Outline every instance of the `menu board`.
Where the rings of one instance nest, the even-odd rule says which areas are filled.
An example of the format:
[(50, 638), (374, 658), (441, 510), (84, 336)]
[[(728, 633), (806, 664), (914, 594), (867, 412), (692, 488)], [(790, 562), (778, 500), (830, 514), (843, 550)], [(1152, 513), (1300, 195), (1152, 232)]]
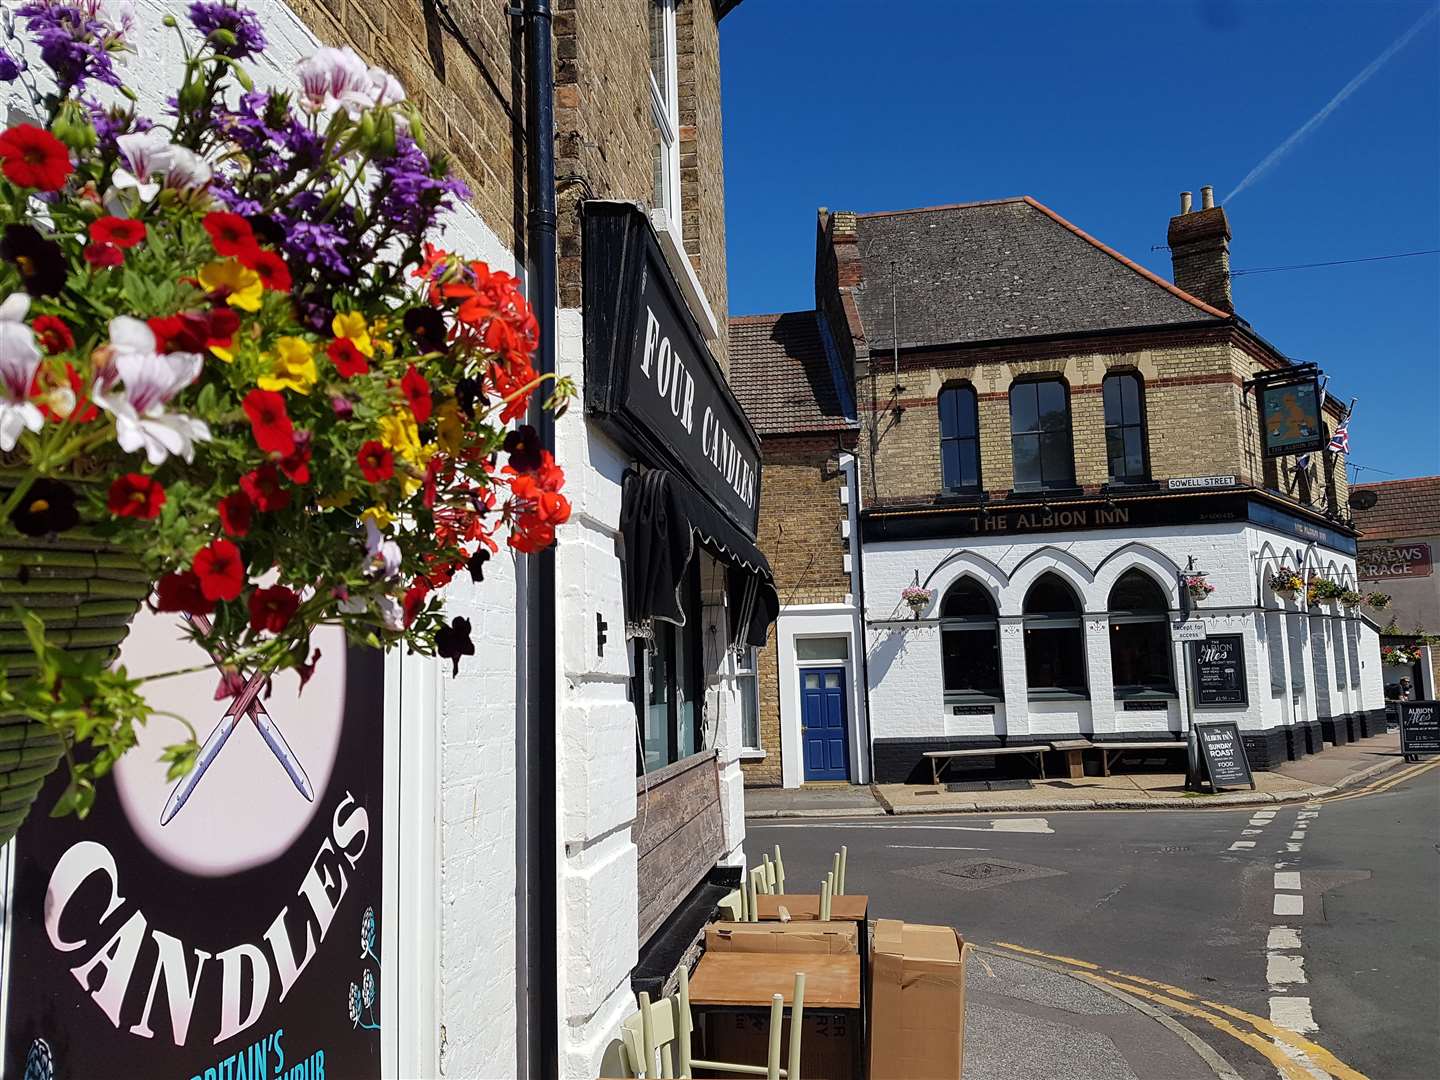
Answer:
[(1193, 645), (1191, 653), (1193, 682), (1197, 707), (1223, 707), (1244, 706), (1248, 704), (1248, 691), (1244, 655), (1244, 639), (1241, 634), (1209, 636)]
[(1227, 787), (1249, 786), (1253, 790), (1255, 785), (1238, 727), (1233, 721), (1211, 724), (1197, 724), (1195, 728), (1201, 760), (1213, 789), (1218, 790)]
[(1440, 701), (1401, 701), (1399, 705), (1401, 744), (1402, 755), (1408, 760), (1423, 754), (1440, 754)]
[[(347, 647), (340, 628), (320, 628), (313, 639), (324, 655), (302, 695), (294, 671), (275, 675), (271, 691), (236, 721), (211, 669), (152, 682), (145, 689), (156, 714), (139, 732), (139, 743), (98, 786), (94, 807), (86, 818), (47, 816), (66, 783), (64, 765), (48, 779), (13, 845), (13, 889), (0, 910), (8, 953), (5, 1039), (0, 1074), (20, 1080), (318, 1080), (323, 1077), (363, 1080), (380, 1075), (382, 911), (383, 666), (379, 653)], [(120, 657), (136, 674), (205, 663), (197, 646), (183, 639), (173, 617), (141, 612)], [(201, 767), (179, 782), (169, 781), (158, 751), (185, 730), (169, 713), (185, 717), (206, 745)]]

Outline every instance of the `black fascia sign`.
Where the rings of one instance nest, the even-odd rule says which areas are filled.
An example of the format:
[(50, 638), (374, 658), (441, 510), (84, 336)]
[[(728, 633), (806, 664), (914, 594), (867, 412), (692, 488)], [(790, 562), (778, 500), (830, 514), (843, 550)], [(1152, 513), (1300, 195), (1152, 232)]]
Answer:
[(760, 454), (758, 438), (714, 359), (664, 259), (652, 226), (641, 208), (628, 203), (595, 200), (584, 203), (583, 252), (585, 410), (653, 467), (670, 469), (683, 476), (751, 540), (756, 538), (760, 490)]

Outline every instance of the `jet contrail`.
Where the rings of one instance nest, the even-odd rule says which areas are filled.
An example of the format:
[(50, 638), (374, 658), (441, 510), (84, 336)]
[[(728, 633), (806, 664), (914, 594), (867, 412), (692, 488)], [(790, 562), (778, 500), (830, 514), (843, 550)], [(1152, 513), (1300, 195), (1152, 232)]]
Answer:
[(1374, 74), (1398, 52), (1436, 15), (1440, 8), (1432, 8), (1350, 81), (1316, 113), (1253, 168), (1223, 201), (1228, 202), (1267, 172), (1299, 142), (1322, 123), (1349, 97), (1369, 80)]

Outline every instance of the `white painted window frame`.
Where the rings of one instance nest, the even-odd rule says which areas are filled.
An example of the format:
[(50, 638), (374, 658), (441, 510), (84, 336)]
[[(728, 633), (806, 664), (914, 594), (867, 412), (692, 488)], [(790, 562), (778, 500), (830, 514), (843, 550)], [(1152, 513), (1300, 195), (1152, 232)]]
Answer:
[[(759, 646), (743, 645), (736, 653), (734, 661), (734, 673), (737, 695), (741, 699), (742, 717), (740, 745), (740, 759), (745, 760), (758, 760), (766, 756), (760, 729), (758, 668)], [(755, 739), (753, 745), (746, 742), (743, 721), (744, 698), (747, 694), (753, 699), (756, 719), (755, 728)]]
[(661, 147), (661, 205), (655, 208), (664, 213), (669, 227), (677, 239), (683, 239), (681, 219), (678, 83), (678, 59), (675, 0), (651, 0), (661, 17), (665, 61), (664, 86), (658, 84), (651, 66), (649, 82), (651, 110)]

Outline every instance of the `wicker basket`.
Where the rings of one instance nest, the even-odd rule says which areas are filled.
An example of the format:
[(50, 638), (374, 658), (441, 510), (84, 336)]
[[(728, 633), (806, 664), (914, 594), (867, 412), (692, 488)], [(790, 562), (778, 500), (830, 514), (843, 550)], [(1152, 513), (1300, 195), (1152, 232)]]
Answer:
[[(0, 666), (11, 680), (23, 679), (35, 671), (34, 655), (13, 608), (38, 613), (45, 622), (47, 639), (68, 649), (114, 656), (151, 585), (151, 579), (134, 556), (77, 529), (52, 539), (30, 541), (16, 536), (0, 538)], [(0, 716), (0, 845), (10, 840), (25, 819), (47, 777), (58, 765), (65, 751), (59, 733), (24, 716)]]

